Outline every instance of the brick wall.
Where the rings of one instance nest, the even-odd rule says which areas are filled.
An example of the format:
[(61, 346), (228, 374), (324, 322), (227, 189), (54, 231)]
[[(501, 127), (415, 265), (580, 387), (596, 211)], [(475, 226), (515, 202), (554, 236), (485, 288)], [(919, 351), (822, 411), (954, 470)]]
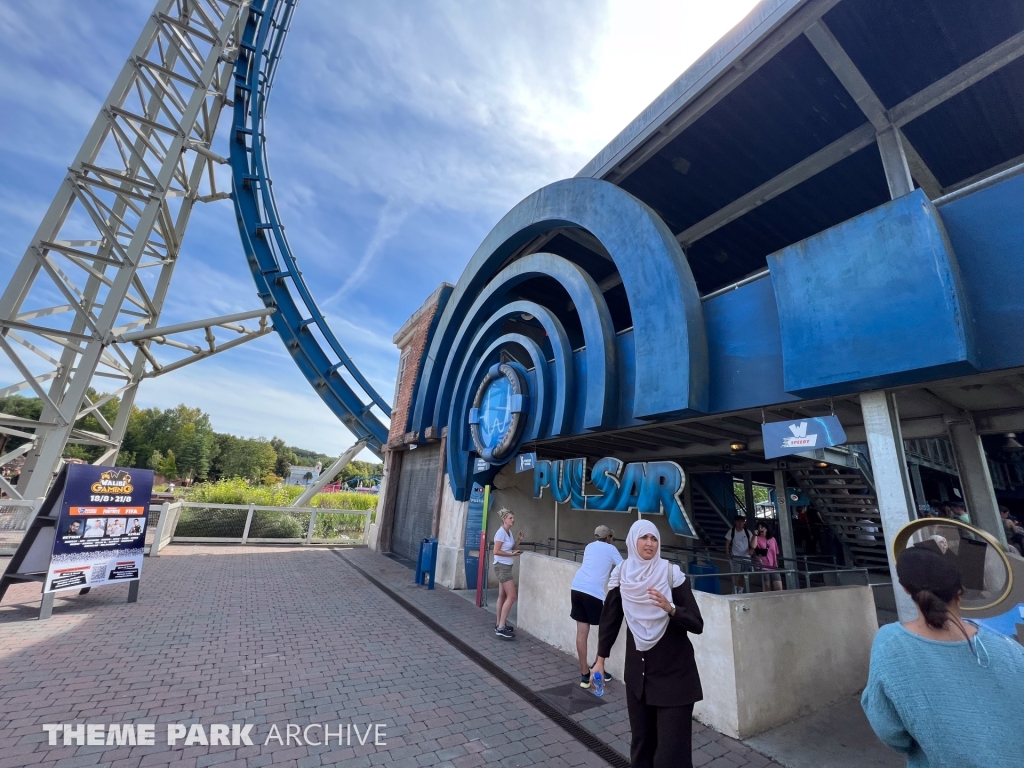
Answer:
[(396, 377), (396, 395), (392, 408), (391, 424), (387, 448), (392, 449), (403, 446), (412, 400), (414, 387), (425, 352), (431, 323), (437, 311), (441, 291), (450, 284), (443, 283), (409, 319), (395, 335), (394, 340), (400, 351), (399, 371)]

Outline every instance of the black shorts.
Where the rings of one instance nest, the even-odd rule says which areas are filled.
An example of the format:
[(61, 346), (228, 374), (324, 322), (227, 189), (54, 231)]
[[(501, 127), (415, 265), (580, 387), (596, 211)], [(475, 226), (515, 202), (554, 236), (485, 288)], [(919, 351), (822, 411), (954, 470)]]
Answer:
[(583, 622), (593, 625), (599, 625), (603, 608), (603, 601), (589, 594), (575, 590), (571, 590), (571, 610), (570, 614), (571, 618), (579, 622)]

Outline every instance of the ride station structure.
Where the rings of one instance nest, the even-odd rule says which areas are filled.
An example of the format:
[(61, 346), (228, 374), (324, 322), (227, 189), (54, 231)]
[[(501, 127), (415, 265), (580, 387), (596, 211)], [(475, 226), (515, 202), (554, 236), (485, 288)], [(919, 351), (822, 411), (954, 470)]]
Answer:
[[(395, 339), (405, 347), (375, 535), (377, 548), (411, 558), (423, 537), (438, 537), (437, 582), (456, 589), (475, 586), (482, 524), (489, 542), (499, 521), (479, 512), (479, 489), (487, 489), (491, 506), (508, 506), (540, 556), (523, 555), (519, 623), (542, 636), (559, 634), (542, 614), (570, 623), (542, 594), (528, 611), (528, 581), (556, 591), (564, 552), (590, 540), (599, 523), (624, 536), (632, 515), (650, 516), (685, 565), (700, 566), (702, 552), (720, 551), (737, 510), (756, 515), (755, 485), (772, 490), (790, 587), (821, 584), (798, 559), (799, 505), (827, 528), (841, 571), (861, 570), (876, 586), (867, 615), (858, 595), (849, 605), (829, 604), (829, 621), (845, 633), (877, 608), (908, 616), (913, 604), (892, 590), (892, 536), (936, 499), (963, 502), (972, 523), (1006, 546), (998, 505), (1024, 499), (1024, 467), (1015, 434), (1024, 428), (1024, 7), (1008, 0), (969, 4), (947, 0), (766, 0), (680, 77), (575, 177), (543, 187), (510, 210), (483, 240), (455, 286), (441, 286)], [(847, 439), (766, 460), (763, 424), (806, 421), (836, 416)], [(794, 615), (818, 615), (815, 631), (824, 645), (835, 640), (820, 618), (820, 590), (801, 590), (809, 601)], [(705, 701), (704, 716), (727, 732), (750, 733), (769, 721), (737, 723), (736, 701), (727, 726)], [(811, 681), (827, 673), (819, 665), (795, 698), (803, 708), (816, 706)], [(848, 657), (863, 665), (876, 624)], [(847, 682), (841, 663), (827, 672), (838, 693)]]
[[(779, 529), (789, 590), (758, 595), (699, 592), (708, 631), (694, 642), (701, 664), (724, 680), (695, 712), (731, 736), (747, 735), (823, 705), (861, 685), (879, 610), (906, 617), (913, 607), (892, 584), (894, 536), (934, 500), (963, 502), (970, 522), (1007, 548), (997, 505), (1024, 502), (1024, 303), (1024, 6), (1013, 0), (763, 0), (575, 176), (535, 191), (506, 214), (476, 249), (457, 285), (441, 285), (394, 337), (402, 352), (393, 411), (349, 358), (313, 299), (286, 237), (269, 175), (264, 117), (297, 0), (159, 0), (0, 301), (0, 350), (18, 376), (0, 395), (30, 390), (44, 405), (38, 419), (0, 413), (0, 432), (27, 440), (0, 462), (26, 457), (17, 488), (0, 477), (0, 487), (15, 500), (43, 497), (70, 442), (102, 447), (98, 464), (114, 466), (139, 384), (276, 330), (306, 379), (357, 441), (308, 491), (312, 494), (363, 447), (386, 459), (373, 547), (413, 559), (423, 538), (438, 538), (435, 580), (454, 589), (476, 586), (496, 522), (487, 505), (512, 507), (533, 548), (520, 565), (520, 625), (555, 644), (562, 643), (573, 562), (565, 557), (601, 523), (623, 534), (633, 515), (648, 515), (662, 531), (664, 549), (693, 574), (705, 574), (736, 512), (770, 516)], [(167, 327), (158, 325), (193, 206), (231, 200), (261, 308)], [(765, 656), (802, 648), (783, 665), (751, 665), (748, 643)], [(784, 457), (764, 441), (774, 424), (793, 429)], [(817, 548), (790, 506), (805, 508), (825, 534)], [(223, 113), (230, 114), (226, 157), (212, 148)], [(102, 417), (100, 390), (121, 401), (113, 423)], [(231, 191), (216, 188), (218, 166), (231, 169)], [(156, 346), (186, 353), (171, 362), (157, 360)], [(756, 488), (772, 489), (775, 505), (757, 501)], [(101, 431), (81, 428), (91, 414)]]

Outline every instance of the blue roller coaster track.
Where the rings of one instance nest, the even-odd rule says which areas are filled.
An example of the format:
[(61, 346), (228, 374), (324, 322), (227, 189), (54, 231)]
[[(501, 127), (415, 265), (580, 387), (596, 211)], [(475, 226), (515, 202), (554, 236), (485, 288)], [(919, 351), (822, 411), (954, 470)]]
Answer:
[(276, 71), (297, 0), (255, 0), (250, 7), (235, 66), (234, 109), (229, 161), (233, 172), (232, 195), (244, 251), (261, 300), (268, 307), (277, 308), (271, 322), (302, 373), (340, 421), (379, 458), (387, 440), (388, 428), (373, 411), (374, 406), (388, 419), (392, 409), (372, 387), (342, 347), (315, 302), (303, 278), (278, 213), (268, 166), (264, 130), (265, 114)]

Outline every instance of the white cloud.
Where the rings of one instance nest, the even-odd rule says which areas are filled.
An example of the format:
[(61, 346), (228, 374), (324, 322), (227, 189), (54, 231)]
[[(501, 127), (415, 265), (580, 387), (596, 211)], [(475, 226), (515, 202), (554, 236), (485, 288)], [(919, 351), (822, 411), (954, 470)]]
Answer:
[[(455, 280), (488, 229), (514, 204), (540, 186), (574, 174), (755, 4), (753, 0), (564, 0), (507, 0), (503, 2), (303, 0), (295, 16), (268, 117), (268, 144), (282, 218), (313, 295), (320, 301), (339, 340), (385, 399), (390, 399), (398, 359), (390, 337), (442, 279)], [(13, 270), (148, 15), (152, 0), (105, 0), (103, 14), (77, 0), (50, 0), (44, 3), (0, 3), (0, 164), (5, 189), (0, 197), (0, 277)], [(139, 403), (169, 407), (184, 401), (210, 411), (216, 429), (249, 435), (279, 435), (293, 444), (334, 454), (353, 441), (308, 385), (274, 336), (141, 385)], [(165, 308), (163, 324), (251, 309), (260, 305), (242, 253), (229, 202), (196, 208)], [(230, 112), (224, 113), (217, 148), (224, 153)]]
[[(198, 362), (188, 371), (148, 380), (140, 387), (136, 403), (141, 407), (168, 408), (182, 402), (210, 413), (215, 430), (245, 437), (280, 437), (290, 445), (336, 455), (354, 443), (354, 437), (338, 421), (327, 406), (319, 399), (290, 362), (284, 375), (265, 378), (243, 375), (229, 363), (211, 360)], [(365, 450), (361, 460), (376, 460)]]
[(340, 288), (325, 301), (323, 305), (328, 306), (345, 296), (351, 289), (359, 285), (364, 279), (372, 261), (377, 257), (385, 243), (396, 235), (399, 228), (408, 215), (408, 209), (392, 200), (388, 200), (379, 215), (373, 235), (354, 270), (346, 277)]

